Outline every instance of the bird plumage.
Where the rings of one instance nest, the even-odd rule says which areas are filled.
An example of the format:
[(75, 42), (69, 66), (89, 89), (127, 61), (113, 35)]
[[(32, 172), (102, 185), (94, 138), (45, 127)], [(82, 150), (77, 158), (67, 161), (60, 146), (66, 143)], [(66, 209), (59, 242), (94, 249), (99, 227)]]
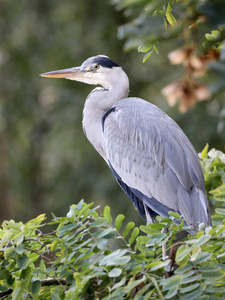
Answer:
[[(184, 216), (189, 225), (198, 222), (208, 223), (208, 206), (206, 197), (204, 191), (204, 180), (198, 157), (192, 145), (177, 124), (157, 107), (141, 99), (135, 98), (125, 98), (115, 104), (113, 112), (108, 115), (104, 123), (104, 137), (106, 153), (105, 158), (110, 163), (110, 167), (117, 173), (128, 188), (138, 191), (142, 193), (143, 201), (150, 209), (160, 215), (167, 217), (168, 213), (171, 209)], [(156, 208), (156, 201), (163, 205)]]
[(131, 199), (137, 208), (142, 217), (146, 218), (148, 213), (153, 221), (156, 215), (168, 216), (168, 211), (175, 211), (183, 216), (188, 224), (195, 228), (197, 223), (212, 224), (204, 186), (204, 180), (198, 156), (191, 143), (178, 125), (167, 115), (154, 105), (144, 100), (132, 97), (127, 98), (129, 91), (129, 80), (126, 74), (120, 66), (105, 56), (101, 55), (87, 59), (80, 67), (46, 73), (42, 76), (51, 77), (60, 77), (84, 82), (90, 84), (98, 84), (102, 86), (93, 90), (86, 99), (83, 112), (83, 128), (88, 139), (107, 163), (120, 186)]

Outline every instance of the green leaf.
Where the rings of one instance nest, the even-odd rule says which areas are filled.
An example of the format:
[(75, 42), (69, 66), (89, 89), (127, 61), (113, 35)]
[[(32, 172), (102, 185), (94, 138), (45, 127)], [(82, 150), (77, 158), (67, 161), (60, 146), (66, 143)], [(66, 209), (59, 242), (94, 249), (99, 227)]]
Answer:
[(207, 261), (212, 257), (212, 253), (206, 252), (201, 252), (197, 258), (195, 262), (197, 264), (199, 264), (203, 262), (203, 261)]
[(139, 233), (139, 229), (140, 228), (136, 227), (132, 230), (128, 243), (129, 241), (129, 243), (131, 246), (134, 242)]
[(143, 233), (151, 234), (160, 233), (163, 228), (165, 228), (165, 225), (160, 223), (152, 223), (154, 224), (145, 225), (141, 225), (140, 227), (141, 231), (145, 232)]
[(117, 268), (113, 268), (108, 274), (109, 277), (119, 277), (121, 275), (122, 271), (121, 269)]
[(181, 219), (181, 217), (178, 213), (171, 211), (168, 212), (168, 213), (170, 216), (175, 218), (176, 219)]
[(151, 279), (151, 281), (155, 287), (158, 293), (160, 299), (164, 300), (163, 294), (162, 293), (159, 287), (157, 280), (152, 276), (147, 276), (150, 281)]
[(22, 288), (27, 288), (30, 283), (31, 279), (31, 268), (29, 267), (25, 268), (27, 269), (22, 270), (21, 274), (20, 275), (21, 285), (24, 287)]
[(4, 280), (9, 278), (10, 277), (10, 273), (7, 269), (4, 269), (0, 270), (0, 280)]
[(13, 289), (12, 296), (12, 300), (18, 300), (22, 299), (22, 295), (24, 291), (22, 287), (21, 286), (17, 286)]
[(42, 273), (45, 273), (46, 269), (46, 268), (45, 264), (43, 260), (41, 260), (40, 265), (40, 269)]
[(58, 287), (55, 287), (51, 288), (51, 295), (50, 299), (53, 300), (59, 300), (60, 298), (60, 296), (61, 288), (57, 286)]
[(189, 256), (190, 251), (191, 253), (191, 248), (189, 246), (185, 245), (181, 245), (178, 249), (176, 255), (176, 262), (181, 266), (183, 266), (187, 264)]
[(181, 289), (181, 291), (180, 291), (182, 294), (193, 291), (194, 290), (200, 286), (200, 283), (196, 283), (196, 284), (191, 285)]
[(154, 43), (153, 46), (154, 49), (157, 54), (159, 54), (159, 51), (156, 45), (156, 43)]
[(164, 261), (160, 261), (159, 259), (159, 261), (148, 264), (148, 268), (151, 268), (151, 271), (153, 271), (157, 270), (161, 268), (163, 268), (168, 265), (169, 265), (170, 261), (170, 259)]
[(163, 291), (168, 291), (167, 295), (164, 297), (167, 299), (169, 299), (176, 295), (179, 287), (182, 281), (182, 275), (175, 275), (171, 277), (166, 279), (162, 279), (161, 281), (161, 285), (163, 285)]
[(114, 285), (111, 289), (113, 289), (111, 290), (117, 289), (122, 286), (126, 283), (126, 277), (123, 277), (120, 281), (115, 284)]
[(18, 245), (20, 246), (15, 247), (15, 251), (19, 254), (23, 254), (25, 250), (25, 248), (23, 244)]
[(225, 275), (221, 270), (219, 270), (217, 271), (204, 272), (202, 273), (202, 277), (204, 280), (208, 280), (216, 282), (220, 279), (224, 277)]
[[(225, 202), (225, 192), (220, 192), (214, 195), (215, 200), (220, 201), (221, 201)], [(224, 215), (224, 211), (222, 214)]]
[(17, 264), (19, 269), (26, 269), (29, 264), (29, 257), (28, 259), (27, 255), (23, 254), (23, 255), (18, 256), (17, 260)]
[(143, 52), (144, 53), (150, 50), (153, 46), (152, 44), (146, 43), (144, 44), (142, 44), (142, 45), (138, 47), (138, 52)]
[(94, 227), (99, 227), (105, 225), (107, 223), (107, 219), (101, 218), (100, 218), (96, 220), (92, 223), (91, 228)]
[[(99, 238), (105, 237), (105, 239), (107, 235), (113, 232), (113, 228), (108, 228), (104, 230), (100, 230), (93, 233), (93, 235)], [(112, 237), (116, 235), (115, 234), (114, 232)]]
[(160, 283), (163, 287), (164, 292), (165, 291), (171, 288), (172, 287), (176, 287), (181, 283), (182, 279), (182, 275), (174, 275), (174, 276), (164, 279), (162, 279)]
[(134, 288), (144, 281), (145, 279), (143, 275), (143, 278), (142, 278), (138, 280), (133, 280), (133, 279), (132, 277), (126, 287), (126, 292), (128, 293)]
[(201, 252), (201, 247), (199, 246), (192, 248), (192, 254), (190, 260), (191, 261), (195, 261)]
[(184, 278), (183, 277), (182, 283), (185, 284), (189, 284), (196, 281), (201, 280), (201, 275), (194, 275), (196, 276), (192, 276)]
[(202, 151), (200, 157), (203, 159), (208, 157), (208, 152), (209, 144), (206, 144), (206, 145)]
[(185, 265), (184, 267), (180, 267), (177, 269), (176, 269), (175, 273), (178, 274), (183, 274), (185, 273), (184, 277), (189, 276), (189, 274), (190, 272), (192, 276), (193, 273), (192, 266), (193, 268), (192, 264), (188, 263), (190, 264)]
[(129, 222), (126, 226), (124, 231), (123, 234), (124, 239), (128, 234), (131, 229), (135, 226), (134, 222)]
[[(139, 299), (147, 300), (152, 298), (150, 298), (151, 296), (154, 292), (154, 288), (150, 288), (152, 287), (152, 283), (146, 283), (135, 295), (133, 299), (136, 300), (141, 300)], [(148, 292), (149, 290), (150, 292), (146, 294), (146, 292)], [(141, 296), (145, 295), (144, 298)]]
[(214, 265), (209, 264), (202, 266), (201, 266), (198, 268), (200, 272), (215, 272), (221, 270), (221, 267), (217, 265), (218, 266)]
[(17, 237), (16, 235), (15, 242), (17, 246), (21, 244), (24, 240), (25, 235), (23, 234), (25, 233), (20, 233)]
[(110, 212), (110, 207), (109, 206), (105, 206), (103, 216), (104, 214), (104, 216), (107, 220), (108, 225), (110, 225), (112, 221), (112, 218)]
[(106, 262), (107, 267), (108, 266), (117, 265), (126, 265), (131, 259), (131, 257), (129, 256), (123, 256), (121, 257), (116, 257), (111, 259)]
[(197, 239), (195, 244), (196, 246), (200, 246), (204, 244), (212, 238), (212, 236), (208, 234), (202, 236), (198, 239)]
[(218, 194), (223, 193), (225, 192), (225, 184), (223, 184), (221, 185), (215, 189), (210, 191), (210, 193), (214, 195)]
[(78, 211), (82, 209), (84, 202), (83, 198), (77, 205), (74, 204), (70, 206), (70, 209), (68, 213), (67, 212), (67, 216), (68, 218), (75, 217)]
[(77, 223), (71, 223), (66, 225), (65, 225), (61, 227), (58, 231), (58, 236), (60, 237), (64, 235), (67, 231), (69, 232), (73, 229), (79, 226), (78, 225)]
[(159, 245), (162, 241), (163, 240), (168, 237), (167, 236), (165, 233), (158, 233), (156, 234), (152, 234), (152, 235), (149, 240), (146, 244), (146, 247), (151, 247), (157, 245)]
[(153, 50), (150, 51), (146, 54), (144, 55), (143, 62), (144, 63), (149, 59), (153, 52)]
[(55, 250), (57, 246), (58, 244), (59, 246), (59, 242), (58, 239), (56, 239), (52, 242), (51, 247), (51, 252), (55, 251)]
[(207, 33), (206, 32), (205, 36), (207, 40), (212, 42), (216, 42), (218, 41), (221, 34), (219, 30), (213, 30), (212, 32), (211, 30), (211, 34)]
[(36, 280), (32, 282), (31, 289), (33, 295), (38, 295), (38, 294), (41, 289), (41, 282), (38, 280)]
[(122, 249), (124, 250), (118, 249), (112, 253), (107, 255), (100, 260), (99, 263), (100, 266), (104, 265), (108, 266), (113, 265), (123, 265), (130, 261), (131, 257), (126, 255), (125, 257), (126, 252), (127, 254), (127, 249)]
[(173, 4), (169, 3), (166, 11), (166, 16), (167, 20), (171, 26), (175, 26), (177, 23), (177, 22), (172, 13), (172, 5)]
[(15, 250), (13, 246), (8, 248), (4, 251), (4, 255), (5, 259), (9, 259), (9, 258), (14, 256), (15, 252)]
[(27, 222), (26, 224), (28, 228), (38, 228), (42, 222), (46, 219), (46, 214), (40, 214), (40, 215), (33, 219)]
[(106, 250), (109, 249), (109, 245), (108, 244), (107, 239), (101, 239), (99, 243), (97, 245), (98, 249), (102, 250)]
[(175, 287), (171, 287), (165, 297), (165, 299), (170, 299), (174, 297), (177, 293), (178, 289), (179, 286), (173, 286)]
[(124, 287), (121, 287), (117, 289), (108, 297), (104, 299), (107, 300), (105, 299), (110, 300), (124, 299), (124, 297), (126, 293), (126, 292)]
[[(225, 215), (225, 209), (221, 208), (216, 208), (215, 210), (217, 214)], [(225, 194), (225, 193), (224, 192), (224, 194)]]
[(117, 231), (121, 228), (123, 220), (125, 219), (125, 216), (122, 214), (120, 214), (116, 217), (115, 222), (115, 227), (117, 230)]
[(206, 286), (200, 285), (200, 287), (196, 289), (196, 290), (185, 295), (183, 295), (182, 299), (185, 300), (195, 300), (197, 299), (201, 296), (203, 291), (204, 291), (205, 287)]

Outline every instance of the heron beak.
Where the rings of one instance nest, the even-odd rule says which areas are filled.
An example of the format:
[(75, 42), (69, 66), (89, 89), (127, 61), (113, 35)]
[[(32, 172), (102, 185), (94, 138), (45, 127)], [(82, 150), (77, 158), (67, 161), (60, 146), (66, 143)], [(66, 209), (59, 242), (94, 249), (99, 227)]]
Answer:
[(53, 71), (41, 74), (39, 75), (43, 77), (56, 78), (63, 78), (75, 80), (79, 80), (78, 81), (84, 77), (85, 71), (85, 70), (80, 67), (73, 67), (71, 68), (65, 69)]

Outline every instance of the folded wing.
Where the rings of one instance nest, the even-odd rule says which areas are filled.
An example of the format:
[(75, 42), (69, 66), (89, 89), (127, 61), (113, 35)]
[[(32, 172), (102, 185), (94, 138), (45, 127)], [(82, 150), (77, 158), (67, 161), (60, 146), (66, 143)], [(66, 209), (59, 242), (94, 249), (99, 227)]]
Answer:
[(140, 214), (144, 217), (144, 212), (143, 203), (145, 203), (153, 217), (158, 214), (164, 216), (168, 216), (168, 211), (175, 211), (183, 215), (189, 224), (194, 224), (202, 222), (206, 224), (211, 224), (207, 200), (204, 187), (204, 180), (199, 160), (195, 150), (186, 136), (177, 124), (157, 107), (141, 99), (135, 98), (126, 98), (116, 103), (110, 111), (108, 111), (103, 119), (103, 127), (106, 150), (106, 158), (113, 173), (120, 185), (132, 200), (137, 207)]

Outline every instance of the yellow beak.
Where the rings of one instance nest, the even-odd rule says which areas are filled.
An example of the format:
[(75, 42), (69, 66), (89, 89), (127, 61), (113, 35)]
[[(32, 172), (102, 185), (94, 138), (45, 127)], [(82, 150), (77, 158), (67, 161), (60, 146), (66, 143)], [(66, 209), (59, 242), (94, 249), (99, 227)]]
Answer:
[(79, 81), (79, 79), (83, 78), (85, 73), (85, 70), (80, 67), (73, 67), (71, 68), (65, 69), (53, 71), (41, 74), (39, 75), (43, 77), (56, 78), (62, 78), (71, 79)]

